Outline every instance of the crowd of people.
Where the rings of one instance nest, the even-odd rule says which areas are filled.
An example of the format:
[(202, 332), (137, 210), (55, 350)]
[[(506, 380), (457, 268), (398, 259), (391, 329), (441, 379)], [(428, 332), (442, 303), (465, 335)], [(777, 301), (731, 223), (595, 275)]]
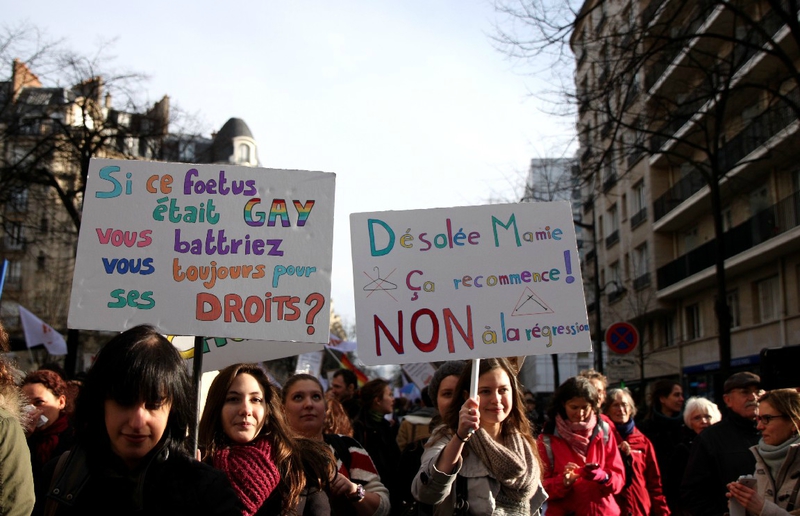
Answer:
[[(101, 349), (77, 394), (57, 371), (42, 369), (21, 377), (0, 354), (0, 514), (17, 516), (89, 514), (222, 515), (501, 515), (610, 516), (724, 515), (736, 508), (742, 514), (764, 516), (800, 514), (800, 393), (795, 389), (762, 390), (759, 375), (738, 371), (724, 382), (724, 415), (713, 402), (696, 396), (685, 401), (681, 383), (664, 379), (653, 384), (647, 412), (639, 419), (632, 393), (624, 387), (609, 388), (607, 379), (595, 370), (584, 371), (558, 385), (547, 412), (536, 409), (536, 396), (519, 383), (515, 362), (500, 358), (480, 359), (475, 396), (471, 396), (472, 362), (444, 362), (433, 375), (416, 409), (401, 419), (391, 417), (396, 404), (390, 383), (378, 378), (359, 387), (355, 375), (345, 368), (334, 373), (328, 391), (316, 376), (296, 373), (278, 388), (257, 364), (235, 364), (222, 369), (210, 385), (195, 444), (188, 436), (195, 417), (193, 392), (186, 368), (176, 348), (152, 326), (137, 326), (114, 337)], [(0, 343), (5, 349), (7, 337), (0, 327)]]

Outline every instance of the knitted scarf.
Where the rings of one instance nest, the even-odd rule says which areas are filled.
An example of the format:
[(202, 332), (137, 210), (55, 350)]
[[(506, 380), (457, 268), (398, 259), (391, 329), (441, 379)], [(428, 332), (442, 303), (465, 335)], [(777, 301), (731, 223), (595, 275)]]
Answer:
[(563, 419), (558, 413), (556, 416), (556, 428), (560, 437), (567, 441), (571, 448), (585, 460), (591, 436), (597, 421), (596, 415), (592, 412), (589, 419), (583, 422), (573, 422)]
[(467, 445), (481, 460), (490, 472), (501, 484), (501, 490), (496, 502), (498, 510), (493, 514), (506, 514), (517, 513), (522, 508), (524, 513), (529, 513), (529, 501), (535, 492), (540, 483), (540, 475), (539, 462), (529, 444), (519, 433), (515, 433), (505, 438), (503, 445), (497, 442), (482, 428), (475, 432)]
[(269, 440), (265, 438), (260, 438), (250, 443), (242, 445), (234, 445), (217, 451), (214, 455), (212, 462), (214, 467), (225, 472), (244, 508), (243, 516), (251, 516), (255, 514), (276, 487), (280, 479), (280, 474), (276, 465)]
[(614, 423), (616, 430), (620, 433), (621, 437), (625, 438), (631, 434), (634, 428), (634, 421), (632, 417), (627, 423)]
[(790, 446), (800, 442), (800, 436), (795, 436), (778, 445), (769, 445), (763, 442), (763, 438), (758, 441), (757, 448), (758, 452), (768, 467), (773, 479), (776, 479), (781, 466), (787, 456)]
[(28, 441), (30, 446), (34, 451), (35, 457), (39, 464), (43, 465), (50, 460), (59, 443), (59, 435), (68, 428), (68, 417), (62, 413), (57, 420), (47, 427), (41, 430), (37, 429), (29, 436)]

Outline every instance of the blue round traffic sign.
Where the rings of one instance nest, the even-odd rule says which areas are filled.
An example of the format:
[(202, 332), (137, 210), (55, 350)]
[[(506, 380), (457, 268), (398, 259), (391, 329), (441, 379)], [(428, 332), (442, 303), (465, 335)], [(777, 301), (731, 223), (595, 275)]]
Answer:
[(608, 347), (613, 351), (620, 354), (625, 354), (634, 350), (639, 343), (639, 334), (635, 327), (629, 323), (625, 322), (617, 322), (607, 328), (605, 337)]

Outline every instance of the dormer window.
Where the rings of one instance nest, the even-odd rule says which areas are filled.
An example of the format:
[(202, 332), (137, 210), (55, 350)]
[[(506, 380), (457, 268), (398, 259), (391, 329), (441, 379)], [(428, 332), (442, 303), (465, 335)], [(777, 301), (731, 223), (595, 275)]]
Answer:
[(237, 153), (237, 157), (236, 161), (240, 164), (249, 164), (251, 160), (250, 156), (251, 150), (249, 145), (243, 143), (238, 145)]

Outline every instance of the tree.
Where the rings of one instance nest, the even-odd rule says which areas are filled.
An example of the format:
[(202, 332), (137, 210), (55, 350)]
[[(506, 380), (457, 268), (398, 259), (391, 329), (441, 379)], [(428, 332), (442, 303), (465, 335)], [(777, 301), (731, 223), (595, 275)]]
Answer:
[[(653, 207), (664, 212), (704, 188), (713, 214), (714, 240), (705, 253), (715, 269), (717, 327), (721, 377), (729, 375), (731, 356), (731, 313), (727, 301), (726, 259), (732, 255), (731, 236), (726, 236), (723, 204), (726, 198), (752, 189), (761, 176), (738, 173), (746, 166), (767, 158), (756, 153), (776, 133), (789, 127), (800, 116), (800, 73), (796, 64), (800, 42), (797, 0), (766, 0), (759, 2), (720, 0), (655, 0), (629, 3), (606, 0), (588, 1), (584, 3), (541, 0), (517, 0), (498, 3), (498, 10), (510, 17), (511, 24), (500, 28), (494, 40), (511, 55), (526, 59), (548, 56), (560, 65), (571, 61), (570, 48), (575, 51), (579, 69), (576, 82), (557, 90), (558, 100), (567, 100), (578, 115), (584, 179), (594, 186), (593, 195), (600, 195), (620, 179), (617, 163), (633, 163), (648, 155), (651, 168), (683, 176)], [(695, 272), (691, 264), (675, 264), (688, 274)], [(787, 149), (771, 148), (770, 160)]]
[[(66, 328), (66, 316), (84, 193), (90, 160), (97, 157), (125, 159), (160, 159), (171, 119), (169, 98), (165, 97), (152, 105), (138, 98), (145, 77), (142, 73), (114, 70), (105, 45), (96, 55), (88, 56), (71, 51), (60, 41), (50, 41), (30, 24), (4, 28), (0, 36), (0, 66), (11, 75), (0, 86), (0, 202), (4, 206), (0, 218), (6, 237), (3, 247), (3, 257), (8, 258), (20, 269), (25, 268), (25, 283), (16, 285), (6, 298), (31, 306), (55, 327)], [(78, 347), (78, 331), (69, 330), (66, 370), (74, 373)]]

